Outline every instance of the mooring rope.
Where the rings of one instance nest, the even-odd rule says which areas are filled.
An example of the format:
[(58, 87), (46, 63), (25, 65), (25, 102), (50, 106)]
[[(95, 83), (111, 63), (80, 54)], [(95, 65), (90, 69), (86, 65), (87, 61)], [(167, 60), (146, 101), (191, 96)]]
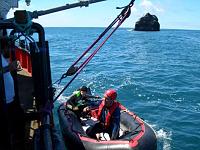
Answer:
[[(65, 86), (60, 92), (54, 99), (53, 101), (54, 103), (65, 90), (73, 81), (80, 73), (95, 55), (106, 42), (111, 36), (120, 26), (130, 15), (131, 13), (131, 8), (133, 5), (135, 0), (132, 0), (127, 6), (119, 8), (117, 9), (123, 9), (119, 15), (116, 18), (101, 34), (87, 49), (75, 62), (71, 67), (70, 67), (66, 73), (64, 73), (60, 79), (55, 82), (61, 82), (61, 80), (70, 75), (76, 74), (73, 77)], [(78, 67), (75, 67), (76, 64), (92, 49), (104, 36), (118, 21), (118, 23), (117, 25), (113, 30), (93, 52), (93, 53), (89, 55), (87, 59)], [(73, 69), (73, 71), (70, 71), (69, 69)]]

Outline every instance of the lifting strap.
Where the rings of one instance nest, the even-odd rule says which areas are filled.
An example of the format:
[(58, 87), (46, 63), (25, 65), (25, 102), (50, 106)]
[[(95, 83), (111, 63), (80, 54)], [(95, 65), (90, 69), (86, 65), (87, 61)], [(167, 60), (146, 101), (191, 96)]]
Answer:
[[(65, 86), (60, 92), (54, 99), (54, 103), (59, 97), (72, 82), (78, 75), (83, 69), (90, 61), (100, 49), (111, 36), (119, 27), (130, 15), (131, 13), (131, 8), (133, 5), (135, 0), (131, 0), (131, 1), (127, 6), (119, 8), (119, 7), (116, 9), (123, 9), (121, 12), (115, 19), (100, 35), (84, 52), (72, 65), (67, 71), (67, 72), (63, 74), (61, 78), (54, 83), (54, 84), (58, 82), (60, 83), (62, 79), (66, 78), (68, 76), (74, 75), (73, 77)], [(112, 30), (112, 31), (99, 45), (87, 58), (79, 67), (75, 66), (94, 46), (104, 37), (104, 35), (118, 22), (117, 26)]]

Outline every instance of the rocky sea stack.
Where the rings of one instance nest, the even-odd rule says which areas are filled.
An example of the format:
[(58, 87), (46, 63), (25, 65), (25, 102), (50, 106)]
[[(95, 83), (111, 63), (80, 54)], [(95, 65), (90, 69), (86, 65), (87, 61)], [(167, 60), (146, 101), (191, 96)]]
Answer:
[(154, 15), (149, 14), (151, 13), (147, 13), (145, 16), (140, 18), (139, 21), (138, 20), (135, 24), (135, 30), (138, 31), (160, 31), (160, 25), (158, 21), (158, 18)]

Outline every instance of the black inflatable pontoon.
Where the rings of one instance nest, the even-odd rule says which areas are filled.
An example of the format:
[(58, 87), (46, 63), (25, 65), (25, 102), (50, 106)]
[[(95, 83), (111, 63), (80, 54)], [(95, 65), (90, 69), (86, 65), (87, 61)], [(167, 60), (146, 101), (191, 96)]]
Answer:
[(61, 104), (58, 110), (60, 125), (61, 129), (67, 148), (71, 150), (156, 150), (157, 148), (157, 141), (156, 136), (152, 128), (147, 124), (140, 118), (133, 113), (127, 110), (124, 106), (120, 105), (121, 111), (120, 129), (119, 138), (115, 140), (109, 140), (104, 136), (104, 140), (99, 140), (93, 139), (87, 136), (86, 131), (86, 129), (90, 126), (95, 123), (95, 119), (98, 110), (96, 109), (92, 110), (91, 117), (89, 118), (81, 118), (81, 122), (85, 122), (84, 123), (83, 127), (80, 122), (80, 119), (70, 110), (65, 109), (65, 103), (64, 103), (62, 104)]

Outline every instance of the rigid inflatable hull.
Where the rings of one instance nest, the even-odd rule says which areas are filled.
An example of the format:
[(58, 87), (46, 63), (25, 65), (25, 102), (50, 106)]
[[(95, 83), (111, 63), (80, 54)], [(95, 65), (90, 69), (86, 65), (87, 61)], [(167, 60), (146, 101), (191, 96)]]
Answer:
[(63, 104), (59, 107), (58, 111), (61, 130), (64, 138), (65, 139), (66, 147), (71, 150), (77, 149), (78, 150), (156, 150), (157, 148), (157, 141), (156, 136), (152, 128), (147, 124), (141, 120), (141, 119), (130, 112), (122, 111), (121, 114), (121, 121), (120, 121), (123, 126), (123, 129), (128, 131), (127, 133), (119, 137), (120, 138), (116, 140), (104, 141), (98, 141), (95, 139), (89, 138), (86, 134), (81, 124), (79, 119), (77, 117), (72, 111), (68, 110), (65, 109), (65, 105)]

